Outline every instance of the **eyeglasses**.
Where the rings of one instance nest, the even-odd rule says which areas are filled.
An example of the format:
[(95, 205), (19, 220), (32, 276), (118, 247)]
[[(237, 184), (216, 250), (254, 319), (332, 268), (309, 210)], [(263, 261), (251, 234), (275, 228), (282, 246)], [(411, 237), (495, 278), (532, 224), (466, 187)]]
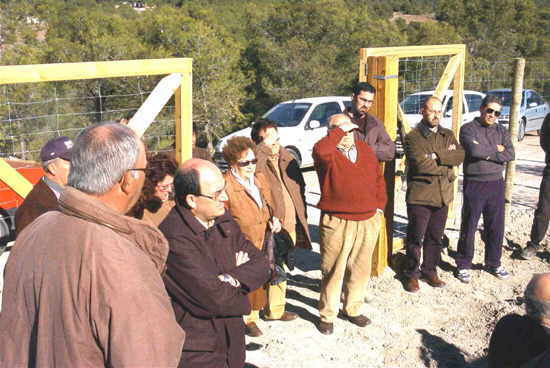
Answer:
[(204, 194), (197, 194), (197, 196), (204, 197), (214, 201), (220, 202), (220, 198), (224, 193), (225, 195), (226, 186), (220, 190), (215, 192), (214, 192), (212, 196)]
[(254, 160), (242, 161), (238, 161), (236, 162), (237, 166), (241, 167), (245, 167), (252, 164), (252, 165), (256, 165), (258, 161), (257, 159), (252, 159)]
[(492, 114), (493, 112), (495, 116), (498, 117), (501, 115), (501, 111), (499, 111), (489, 108), (488, 108), (485, 110), (487, 114)]

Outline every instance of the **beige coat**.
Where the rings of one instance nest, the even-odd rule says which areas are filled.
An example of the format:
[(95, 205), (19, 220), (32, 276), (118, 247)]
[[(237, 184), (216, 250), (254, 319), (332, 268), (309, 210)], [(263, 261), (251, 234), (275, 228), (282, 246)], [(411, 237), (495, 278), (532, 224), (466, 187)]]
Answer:
[[(261, 250), (263, 246), (266, 231), (270, 217), (269, 209), (272, 205), (271, 195), (265, 177), (261, 174), (257, 174), (255, 180), (255, 185), (259, 188), (263, 202), (261, 210), (252, 197), (246, 191), (243, 185), (238, 182), (229, 170), (225, 175), (226, 182), (226, 192), (229, 199), (226, 203), (226, 207), (239, 226), (241, 230), (249, 240), (253, 243), (255, 247)], [(264, 288), (260, 288), (248, 294), (250, 303), (253, 310), (260, 310), (265, 306), (267, 299)]]
[(0, 316), (0, 367), (174, 367), (178, 365), (184, 341), (184, 332), (178, 325), (161, 277), (168, 252), (167, 241), (157, 229), (139, 220), (121, 215), (94, 198), (72, 188), (66, 188), (60, 199), (60, 211), (48, 212), (29, 225), (19, 236), (6, 266), (2, 312)]
[[(258, 161), (256, 170), (258, 174), (263, 174), (267, 179), (272, 198), (274, 198), (274, 216), (283, 220), (284, 212), (284, 202), (280, 200), (283, 196), (283, 190), (282, 185), (284, 184), (291, 198), (296, 211), (296, 231), (297, 237), (296, 246), (304, 248), (311, 249), (311, 241), (308, 226), (305, 203), (305, 182), (302, 174), (297, 162), (289, 152), (284, 147), (280, 147), (278, 167), (274, 168), (269, 159), (269, 150), (263, 143), (257, 146), (256, 155)], [(279, 180), (275, 170), (279, 170), (283, 183)]]

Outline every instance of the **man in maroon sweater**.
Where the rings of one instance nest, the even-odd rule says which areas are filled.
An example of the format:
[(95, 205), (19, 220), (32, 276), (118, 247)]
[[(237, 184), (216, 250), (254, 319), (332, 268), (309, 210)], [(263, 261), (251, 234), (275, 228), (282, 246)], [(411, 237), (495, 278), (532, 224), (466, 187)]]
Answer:
[(354, 130), (358, 128), (346, 114), (338, 114), (331, 117), (328, 135), (316, 143), (312, 152), (321, 190), (321, 198), (317, 206), (322, 210), (320, 223), (321, 263), (322, 278), (319, 310), (320, 314), (319, 331), (324, 334), (332, 334), (333, 324), (338, 314), (340, 298), (343, 288), (344, 294), (344, 304), (343, 309), (347, 319), (358, 326), (364, 327), (371, 322), (368, 318), (360, 313), (364, 298), (364, 294), (371, 270), (371, 258), (378, 237), (383, 210), (387, 200), (383, 175), (374, 151), (363, 141), (354, 137)]

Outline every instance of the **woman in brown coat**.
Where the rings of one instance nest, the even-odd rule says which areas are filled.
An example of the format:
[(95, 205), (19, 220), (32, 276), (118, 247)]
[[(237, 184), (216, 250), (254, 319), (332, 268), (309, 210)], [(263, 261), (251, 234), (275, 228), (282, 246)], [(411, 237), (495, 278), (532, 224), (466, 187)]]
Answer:
[[(271, 215), (273, 203), (266, 179), (262, 174), (255, 174), (257, 161), (254, 151), (255, 145), (248, 137), (234, 137), (229, 140), (223, 150), (223, 155), (230, 168), (225, 174), (226, 186), (226, 192), (229, 199), (226, 203), (226, 207), (238, 224), (245, 235), (258, 249), (262, 249), (267, 228), (274, 232), (280, 231), (281, 227), (279, 220)], [(244, 317), (247, 335), (255, 337), (263, 334), (256, 324), (259, 318), (259, 311), (266, 305), (266, 292), (263, 287), (248, 294), (252, 310), (251, 314)]]

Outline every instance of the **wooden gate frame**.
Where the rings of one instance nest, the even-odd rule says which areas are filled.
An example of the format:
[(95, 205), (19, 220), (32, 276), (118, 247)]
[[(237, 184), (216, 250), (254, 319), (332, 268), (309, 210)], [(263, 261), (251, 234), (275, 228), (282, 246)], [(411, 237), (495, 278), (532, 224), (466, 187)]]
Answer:
[[(161, 75), (167, 75), (173, 73), (179, 73), (183, 76), (181, 85), (175, 92), (176, 151), (176, 158), (179, 163), (191, 157), (192, 117), (192, 58), (168, 58), (166, 59), (152, 59), (94, 62), (2, 66), (0, 66), (0, 85), (10, 84), (93, 79)], [(24, 198), (32, 188), (31, 183), (9, 165), (4, 159), (0, 158), (0, 179), (20, 196)]]
[[(397, 120), (401, 120), (406, 131), (408, 125), (399, 105), (398, 97), (399, 59), (410, 57), (451, 56), (433, 95), (441, 98), (453, 81), (452, 129), (457, 137), (462, 115), (462, 98), (464, 87), (464, 75), (466, 48), (464, 44), (412, 46), (399, 47), (361, 48), (359, 54), (359, 82), (368, 82), (376, 88), (375, 101), (370, 112), (382, 121), (391, 139), (395, 141), (398, 127)], [(387, 236), (381, 236), (373, 257), (373, 275), (379, 275), (388, 266), (393, 251), (403, 247), (403, 238), (393, 238), (394, 197), (395, 187), (395, 159), (385, 164), (384, 170), (388, 196), (388, 201), (385, 211), (386, 219), (391, 219), (384, 227)], [(449, 205), (449, 219), (454, 218), (454, 202)], [(455, 197), (458, 190), (458, 181), (455, 181), (453, 190)]]

